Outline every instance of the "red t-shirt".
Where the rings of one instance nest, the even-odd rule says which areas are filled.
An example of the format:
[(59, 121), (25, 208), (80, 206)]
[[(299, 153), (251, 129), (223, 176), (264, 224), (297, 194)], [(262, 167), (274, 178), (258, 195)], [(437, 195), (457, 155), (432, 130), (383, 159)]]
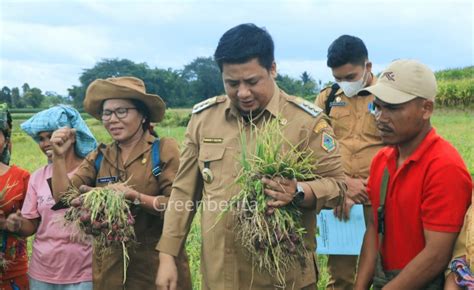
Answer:
[[(0, 271), (0, 282), (11, 278), (26, 274), (28, 260), (26, 244), (26, 239), (9, 232), (0, 230), (0, 249), (4, 254), (9, 264), (6, 272)], [(0, 190), (4, 189), (7, 185), (12, 186), (6, 193), (4, 197), (0, 202), (0, 209), (3, 210), (6, 218), (11, 213), (21, 210), (27, 189), (29, 178), (29, 173), (26, 171), (13, 165), (4, 175), (0, 176)]]
[(465, 165), (457, 150), (432, 129), (419, 146), (405, 161), (397, 170), (398, 149), (394, 147), (386, 147), (380, 150), (372, 161), (368, 186), (368, 193), (373, 207), (375, 225), (377, 229), (377, 209), (380, 203), (380, 190), (384, 167), (388, 168), (390, 177), (385, 202), (385, 233), (381, 250), (385, 270), (403, 269), (425, 246), (424, 230), (443, 232), (459, 232), (462, 226), (465, 213), (471, 201), (472, 180)]

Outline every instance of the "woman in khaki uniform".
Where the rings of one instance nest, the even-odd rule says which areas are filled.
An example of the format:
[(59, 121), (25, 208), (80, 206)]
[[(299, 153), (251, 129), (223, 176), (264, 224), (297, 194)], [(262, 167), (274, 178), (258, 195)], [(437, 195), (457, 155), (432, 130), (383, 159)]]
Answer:
[[(135, 217), (135, 229), (138, 245), (128, 250), (130, 259), (126, 275), (126, 281), (123, 285), (123, 256), (121, 248), (113, 248), (110, 253), (100, 255), (95, 250), (93, 260), (93, 287), (98, 290), (117, 290), (122, 289), (133, 290), (154, 289), (155, 277), (159, 263), (158, 254), (155, 248), (161, 236), (163, 225), (162, 211), (168, 200), (172, 184), (179, 166), (179, 152), (177, 143), (172, 138), (159, 138), (159, 164), (161, 173), (156, 172), (153, 152), (157, 138), (156, 133), (150, 128), (150, 122), (160, 122), (164, 116), (165, 104), (159, 96), (146, 93), (143, 81), (132, 77), (118, 77), (120, 78), (99, 79), (91, 83), (87, 90), (84, 105), (85, 111), (101, 121), (113, 140), (111, 144), (101, 144), (98, 149), (89, 154), (71, 179), (66, 175), (64, 154), (73, 143), (76, 131), (69, 128), (62, 128), (54, 132), (51, 138), (54, 152), (53, 161), (53, 177), (52, 182), (55, 200), (59, 200), (70, 185), (86, 191), (90, 187), (99, 187), (118, 182), (127, 182), (128, 187), (116, 183), (115, 188), (125, 193), (125, 197), (132, 201), (131, 210)], [(179, 279), (179, 289), (191, 289), (190, 273), (185, 250), (181, 249), (178, 265)]]

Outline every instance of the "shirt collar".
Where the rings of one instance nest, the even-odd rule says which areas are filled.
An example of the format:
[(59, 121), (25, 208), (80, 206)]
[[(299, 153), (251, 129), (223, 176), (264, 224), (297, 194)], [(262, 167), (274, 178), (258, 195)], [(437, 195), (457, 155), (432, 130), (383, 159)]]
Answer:
[[(154, 141), (156, 137), (152, 136), (147, 129), (144, 134), (140, 140), (133, 149), (129, 156), (127, 161), (123, 161), (125, 164), (125, 168), (131, 163), (142, 155), (150, 146)], [(117, 146), (114, 141), (110, 146), (105, 147), (105, 149), (102, 149), (105, 158), (108, 159), (111, 164), (117, 164)], [(124, 167), (118, 162), (119, 169), (123, 170)]]
[[(405, 163), (411, 162), (411, 161), (415, 162), (419, 160), (432, 144), (440, 138), (440, 136), (436, 134), (436, 132), (435, 128), (432, 128), (412, 154), (408, 157)], [(393, 146), (389, 149), (384, 152), (388, 160), (396, 160), (397, 159), (399, 154), (397, 146)]]

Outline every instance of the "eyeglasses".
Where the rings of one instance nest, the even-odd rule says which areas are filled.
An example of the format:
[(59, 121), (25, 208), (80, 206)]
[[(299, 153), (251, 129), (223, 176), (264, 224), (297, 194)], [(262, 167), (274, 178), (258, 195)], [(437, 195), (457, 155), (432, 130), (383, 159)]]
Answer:
[(104, 121), (109, 121), (111, 118), (114, 113), (117, 118), (118, 119), (122, 119), (126, 118), (128, 114), (128, 110), (132, 109), (136, 109), (134, 110), (138, 109), (134, 107), (130, 107), (128, 108), (118, 108), (114, 110), (109, 110), (107, 109), (102, 111), (101, 118)]

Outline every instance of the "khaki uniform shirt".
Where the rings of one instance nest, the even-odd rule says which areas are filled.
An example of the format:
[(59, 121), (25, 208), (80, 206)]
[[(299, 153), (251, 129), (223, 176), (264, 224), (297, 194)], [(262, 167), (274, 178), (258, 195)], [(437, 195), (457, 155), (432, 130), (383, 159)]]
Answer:
[[(370, 164), (377, 151), (383, 147), (382, 141), (376, 126), (374, 115), (369, 110), (369, 106), (375, 99), (374, 95), (362, 96), (355, 96), (349, 99), (340, 88), (336, 93), (335, 99), (329, 115), (334, 132), (342, 150), (340, 150), (345, 174), (353, 178), (360, 178), (364, 179), (369, 176)], [(331, 91), (330, 87), (321, 91), (316, 99), (315, 104), (324, 110), (327, 99)], [(370, 85), (376, 84), (376, 79), (374, 75)]]
[(471, 228), (473, 223), (472, 216), (472, 207), (471, 205), (466, 214), (466, 215), (463, 226), (460, 233), (459, 233), (453, 252), (453, 260), (456, 258), (467, 255), (467, 247), (466, 243), (467, 239), (467, 229), (469, 225), (470, 222), (471, 226), (470, 224)]
[(472, 204), (467, 211), (465, 217), (463, 226), (458, 236), (454, 246), (452, 258), (448, 265), (447, 264), (447, 268), (445, 272), (445, 276), (449, 275), (451, 272), (450, 266), (452, 261), (457, 258), (464, 256), (467, 256), (467, 247), (466, 243), (467, 239), (467, 228), (469, 223), (473, 223), (472, 216)]
[[(255, 271), (240, 245), (235, 241), (234, 222), (231, 214), (224, 215), (218, 222), (218, 216), (231, 197), (238, 193), (239, 189), (232, 185), (240, 169), (238, 160), (241, 151), (239, 126), (242, 126), (247, 137), (248, 148), (254, 148), (250, 135), (250, 125), (246, 124), (227, 96), (220, 96), (194, 106), (196, 108), (209, 106), (193, 114), (187, 129), (180, 167), (174, 183), (172, 192), (164, 220), (174, 222), (165, 224), (163, 234), (157, 250), (176, 256), (183, 245), (193, 217), (193, 212), (181, 205), (201, 199), (201, 233), (202, 237), (201, 270), (203, 277), (203, 290), (248, 289), (273, 289), (276, 281), (266, 274)], [(315, 246), (316, 213), (324, 206), (334, 207), (339, 204), (345, 191), (344, 177), (337, 142), (329, 153), (322, 147), (324, 135), (333, 136), (324, 114), (319, 114), (319, 109), (310, 103), (306, 103), (318, 116), (313, 116), (303, 109), (302, 99), (287, 95), (275, 85), (275, 92), (266, 108), (254, 122), (259, 128), (264, 120), (280, 116), (285, 123), (284, 134), (288, 141), (299, 146), (302, 150), (309, 149), (313, 151), (318, 162), (316, 172), (321, 178), (306, 182), (312, 189), (317, 199), (317, 208), (311, 210), (302, 209), (304, 226), (307, 230), (305, 244), (310, 253), (306, 259), (307, 268), (296, 265), (286, 276), (288, 289), (299, 289), (315, 283), (317, 279), (316, 261), (314, 256)], [(202, 173), (204, 168), (209, 168), (214, 176), (212, 182), (204, 182)]]
[[(128, 181), (128, 185), (144, 195), (169, 197), (171, 190), (171, 186), (179, 166), (179, 150), (176, 141), (170, 138), (160, 138), (160, 164), (162, 171), (158, 178), (152, 175), (152, 143), (156, 138), (147, 132), (130, 154), (126, 162), (122, 162), (115, 143), (108, 145), (101, 144), (97, 150), (88, 155), (72, 178), (71, 183), (76, 187), (84, 185), (103, 187), (115, 177), (120, 181)], [(123, 262), (122, 247), (114, 248), (109, 253), (100, 255), (94, 248), (93, 267), (93, 283), (94, 289), (103, 290), (134, 289), (138, 290), (147, 289), (155, 289), (155, 281), (158, 265), (158, 253), (155, 249), (161, 236), (163, 224), (162, 215), (154, 215), (136, 206), (131, 206), (132, 213), (135, 217), (135, 223), (134, 228), (137, 239), (138, 245), (128, 250), (130, 261), (127, 272), (126, 284), (122, 286), (123, 274)], [(181, 289), (191, 289), (189, 269), (184, 251), (180, 255), (181, 263), (178, 267), (181, 277)], [(104, 157), (98, 173), (96, 171), (95, 162), (99, 149)]]

